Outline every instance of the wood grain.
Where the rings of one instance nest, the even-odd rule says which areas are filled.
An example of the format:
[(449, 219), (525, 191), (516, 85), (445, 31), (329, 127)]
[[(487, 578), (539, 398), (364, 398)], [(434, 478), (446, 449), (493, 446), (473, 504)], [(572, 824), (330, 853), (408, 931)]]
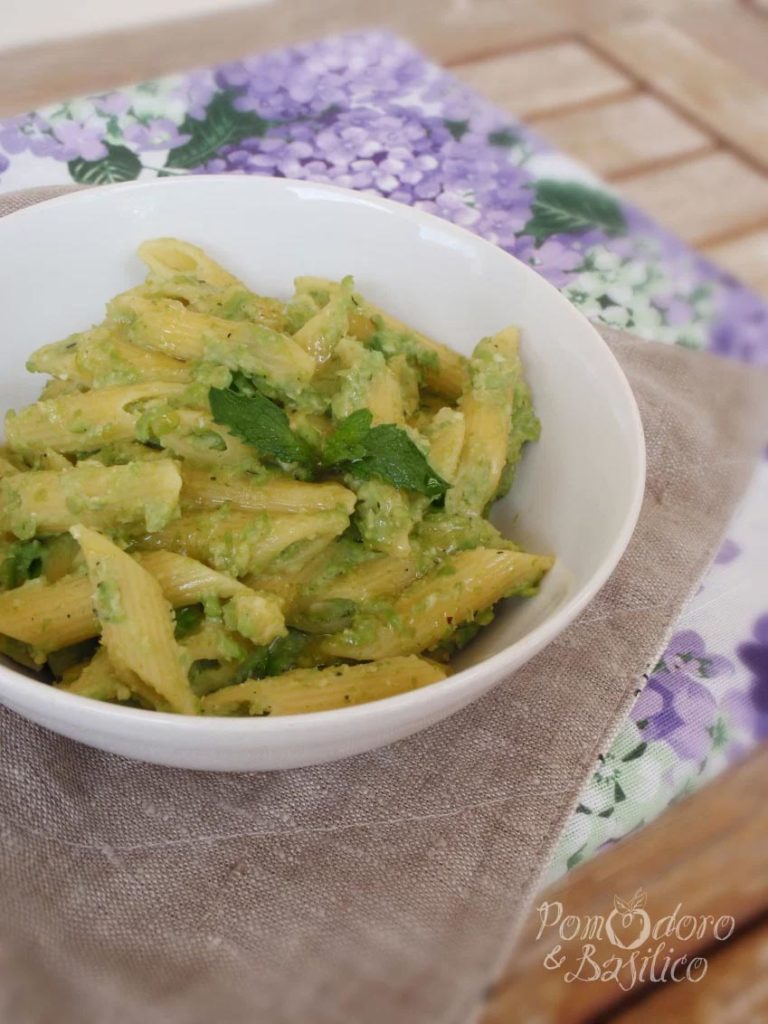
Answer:
[(471, 88), (486, 96), (517, 116), (530, 117), (629, 94), (634, 88), (631, 81), (578, 43), (569, 41), (463, 65), (456, 69), (457, 75)]
[(99, 91), (200, 65), (208, 65), (350, 29), (369, 26), (390, 28), (409, 38), (440, 62), (450, 64), (523, 47), (563, 35), (573, 23), (552, 4), (529, 0), (476, 0), (446, 3), (442, 0), (299, 0), (273, 0), (269, 4), (194, 18), (3, 52), (0, 62), (0, 116), (22, 112), (58, 99)]
[(705, 253), (718, 264), (768, 297), (768, 228), (743, 235), (732, 240), (705, 248)]
[(747, 75), (760, 82), (763, 88), (768, 87), (768, 19), (764, 15), (750, 7), (746, 0), (727, 0), (703, 6), (699, 4), (687, 4), (680, 8), (670, 19), (677, 28), (697, 42), (707, 50), (714, 52)]
[[(628, 897), (641, 887), (647, 894), (646, 910), (653, 922), (673, 912), (678, 903), (684, 904), (681, 913), (693, 915), (734, 916), (738, 930), (745, 927), (768, 906), (768, 874), (765, 855), (768, 844), (768, 803), (765, 799), (765, 781), (768, 776), (768, 747), (763, 747), (698, 793), (669, 809), (660, 818), (608, 851), (586, 862), (542, 894), (537, 903), (561, 901), (564, 915), (575, 915), (581, 919), (611, 913), (614, 896)], [(537, 940), (541, 919), (536, 910), (530, 916), (509, 967), (491, 994), (481, 1024), (515, 1024), (521, 1022), (543, 1024), (584, 1024), (620, 1005), (628, 995), (613, 983), (564, 983), (562, 971), (544, 969), (544, 959), (556, 940), (548, 930)], [(675, 941), (675, 955), (696, 955), (708, 947), (712, 937), (698, 940), (695, 936), (687, 942)], [(605, 936), (594, 939), (596, 960), (603, 960), (617, 952)], [(561, 941), (562, 951), (571, 960), (577, 958), (584, 940)], [(690, 1021), (686, 1016), (648, 1016), (636, 1018), (643, 1021)]]
[(701, 153), (713, 146), (711, 138), (652, 96), (639, 94), (628, 99), (607, 103), (586, 109), (554, 114), (537, 120), (536, 129), (557, 146), (570, 153), (605, 177), (612, 177), (642, 171), (660, 163), (667, 163)]
[(621, 181), (618, 188), (626, 198), (645, 210), (686, 241), (699, 245), (715, 242), (758, 227), (768, 221), (768, 179), (728, 152), (720, 152), (694, 158), (676, 166), (654, 170)]
[(692, 1024), (742, 1024), (768, 1021), (768, 920), (747, 935), (715, 950), (713, 955), (708, 958), (708, 968), (702, 980), (694, 984), (666, 984), (635, 1006), (613, 1017), (611, 1024), (646, 1024), (650, 1021)]
[(612, 26), (589, 36), (593, 43), (636, 77), (695, 118), (718, 136), (764, 169), (768, 169), (768, 90), (734, 65), (704, 47), (670, 23), (659, 18)]

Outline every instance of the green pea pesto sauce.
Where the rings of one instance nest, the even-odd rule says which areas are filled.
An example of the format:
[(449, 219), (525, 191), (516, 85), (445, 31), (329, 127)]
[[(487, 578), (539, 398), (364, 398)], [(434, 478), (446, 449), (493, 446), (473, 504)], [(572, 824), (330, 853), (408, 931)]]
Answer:
[(94, 600), (97, 616), (104, 623), (117, 624), (126, 620), (119, 588), (115, 581), (107, 578), (102, 580), (97, 583)]

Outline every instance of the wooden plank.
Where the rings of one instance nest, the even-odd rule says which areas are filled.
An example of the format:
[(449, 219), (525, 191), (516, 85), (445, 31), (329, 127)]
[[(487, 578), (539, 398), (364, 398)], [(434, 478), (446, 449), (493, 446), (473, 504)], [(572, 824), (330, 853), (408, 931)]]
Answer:
[(708, 967), (702, 979), (694, 984), (669, 984), (662, 986), (634, 1006), (612, 1018), (611, 1024), (645, 1024), (649, 1021), (663, 1022), (667, 1021), (690, 1022), (694, 1024), (737, 1024), (768, 1021), (768, 921), (738, 940), (727, 944), (708, 958)]
[(665, 163), (702, 152), (713, 145), (708, 136), (652, 96), (640, 95), (591, 108), (552, 115), (536, 121), (537, 130), (557, 146), (579, 158), (597, 172), (607, 177), (641, 171), (661, 162)]
[(670, 18), (676, 26), (707, 49), (712, 51), (768, 88), (768, 18), (753, 9), (745, 1), (732, 0), (728, 2), (703, 5), (698, 3), (684, 5)]
[(764, 295), (768, 296), (768, 229), (762, 229), (705, 249), (707, 255), (725, 269)]
[(768, 89), (744, 73), (741, 69), (703, 47), (670, 23), (657, 18), (608, 27), (589, 36), (599, 50), (609, 55), (632, 74), (695, 118), (714, 133), (764, 168), (768, 170)]
[(729, 153), (719, 152), (692, 159), (682, 164), (624, 179), (618, 185), (619, 191), (629, 200), (643, 209), (684, 239), (694, 244), (713, 243), (760, 226), (768, 220), (768, 179)]
[(557, 44), (493, 58), (457, 67), (456, 74), (468, 85), (517, 116), (531, 117), (628, 94), (634, 90), (631, 81), (576, 42), (567, 41)]
[(482, 4), (460, 2), (448, 5), (442, 0), (327, 0), (278, 0), (267, 4), (196, 18), (159, 23), (152, 26), (21, 48), (3, 53), (0, 62), (0, 116), (22, 112), (56, 100), (98, 91), (197, 66), (204, 66), (351, 29), (384, 25), (407, 37), (441, 63), (452, 64), (561, 37), (573, 23), (553, 5), (532, 0), (483, 0)]
[[(740, 930), (768, 910), (768, 875), (765, 858), (768, 845), (768, 803), (765, 799), (765, 780), (768, 775), (768, 744), (697, 793), (666, 811), (661, 817), (607, 851), (584, 863), (541, 895), (536, 904), (561, 902), (564, 916), (573, 915), (582, 924), (597, 915), (607, 918), (613, 908), (614, 896), (630, 897), (640, 888), (647, 894), (645, 909), (654, 924), (683, 904), (679, 915), (732, 916)], [(571, 965), (578, 961), (584, 941), (580, 936), (562, 939), (549, 928), (537, 939), (542, 919), (535, 909), (525, 926), (507, 970), (492, 989), (481, 1024), (512, 1024), (535, 1021), (539, 1024), (584, 1024), (616, 1008), (629, 995), (636, 996), (640, 986), (626, 993), (615, 983), (564, 982), (564, 971), (544, 968), (545, 957), (557, 942)], [(713, 943), (709, 932), (701, 938), (674, 939), (675, 955), (696, 955)], [(592, 958), (601, 962), (618, 952), (605, 933), (591, 940), (596, 948)], [(647, 1016), (643, 1020), (691, 1020), (685, 1017)]]

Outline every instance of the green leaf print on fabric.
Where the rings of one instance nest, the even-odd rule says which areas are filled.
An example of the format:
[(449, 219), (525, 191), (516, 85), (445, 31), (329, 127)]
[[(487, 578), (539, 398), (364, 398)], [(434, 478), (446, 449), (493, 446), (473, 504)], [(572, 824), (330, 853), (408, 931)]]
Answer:
[(188, 116), (181, 125), (180, 134), (192, 136), (185, 144), (171, 151), (166, 162), (166, 168), (189, 169), (198, 167), (215, 156), (220, 147), (237, 143), (246, 138), (254, 138), (263, 136), (270, 123), (254, 113), (234, 108), (232, 93), (226, 91), (217, 94), (207, 107), (204, 118), (198, 119)]
[(109, 184), (128, 181), (136, 179), (142, 170), (142, 163), (136, 154), (126, 147), (118, 145), (106, 144), (107, 154), (99, 160), (86, 160), (79, 158), (69, 161), (68, 167), (71, 178), (75, 181), (83, 184), (92, 185)]
[(554, 234), (576, 234), (595, 228), (603, 230), (609, 235), (619, 234), (627, 226), (619, 202), (607, 192), (575, 182), (547, 179), (541, 179), (535, 183), (535, 197), (532, 207), (532, 214), (522, 233), (532, 236), (539, 245)]

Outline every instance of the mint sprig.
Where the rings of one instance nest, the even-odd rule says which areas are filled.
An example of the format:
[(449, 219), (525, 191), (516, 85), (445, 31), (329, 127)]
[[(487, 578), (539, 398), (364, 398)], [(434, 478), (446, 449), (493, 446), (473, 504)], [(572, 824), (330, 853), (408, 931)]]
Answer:
[(379, 478), (398, 488), (422, 493), (433, 499), (442, 496), (449, 486), (432, 468), (424, 454), (403, 428), (394, 424), (381, 424), (373, 428), (371, 411), (364, 409), (355, 412), (341, 421), (326, 442), (323, 455), (326, 464), (338, 465), (364, 479)]
[[(370, 410), (361, 409), (342, 419), (325, 442), (322, 453), (322, 464), (330, 470), (350, 472), (362, 479), (378, 478), (398, 488), (422, 493), (433, 499), (441, 497), (449, 487), (431, 466), (425, 455), (402, 427), (392, 424), (373, 425)], [(247, 395), (228, 389), (210, 388), (209, 397), (214, 421), (257, 449), (261, 456), (285, 464), (295, 464), (307, 469), (317, 469), (318, 458), (309, 443), (292, 429), (286, 412), (273, 401), (257, 391)]]
[(274, 402), (257, 391), (248, 396), (226, 389), (210, 388), (209, 399), (214, 421), (223, 426), (242, 440), (256, 448), (261, 456), (283, 463), (296, 464), (308, 468), (313, 466), (316, 460), (312, 449), (305, 439), (293, 431), (285, 411)]

